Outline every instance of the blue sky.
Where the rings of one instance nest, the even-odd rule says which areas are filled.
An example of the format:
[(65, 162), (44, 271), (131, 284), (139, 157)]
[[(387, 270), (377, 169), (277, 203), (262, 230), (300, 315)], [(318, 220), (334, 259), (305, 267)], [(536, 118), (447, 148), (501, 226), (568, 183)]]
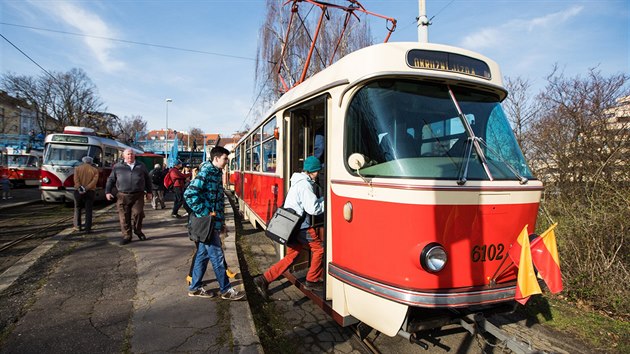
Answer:
[[(0, 33), (48, 70), (66, 72), (73, 68), (82, 68), (99, 89), (99, 95), (108, 111), (121, 117), (140, 114), (148, 123), (149, 129), (160, 129), (166, 126), (166, 97), (173, 100), (168, 107), (168, 126), (183, 131), (196, 127), (208, 133), (230, 134), (256, 118), (247, 115), (258, 93), (254, 91), (255, 60), (259, 33), (265, 14), (265, 0), (199, 0), (187, 1), (135, 0), (79, 1), (55, 0), (0, 0)], [(630, 0), (511, 0), (427, 0), (427, 16), (433, 18), (428, 41), (458, 46), (482, 53), (498, 62), (505, 76), (527, 78), (537, 90), (543, 87), (545, 78), (556, 62), (568, 76), (584, 75), (589, 68), (598, 67), (604, 75), (630, 72)], [(399, 25), (389, 41), (418, 41), (415, 21), (418, 11), (418, 0), (361, 0), (364, 7), (371, 11), (396, 18)], [(41, 70), (0, 37), (0, 72), (37, 76), (42, 74)], [(372, 33), (377, 43), (384, 38), (384, 21), (374, 20)], [(94, 38), (102, 37), (155, 45), (151, 46)], [(44, 31), (19, 26), (40, 28), (54, 31)], [(163, 48), (174, 47), (192, 51)], [(66, 33), (86, 34), (81, 36)], [(338, 0), (329, 2), (346, 3)]]

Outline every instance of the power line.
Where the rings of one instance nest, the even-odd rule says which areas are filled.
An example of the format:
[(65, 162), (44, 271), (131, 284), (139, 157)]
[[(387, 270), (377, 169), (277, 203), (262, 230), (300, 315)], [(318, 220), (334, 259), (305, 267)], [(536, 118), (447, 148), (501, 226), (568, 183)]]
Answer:
[(245, 60), (254, 61), (257, 59), (252, 58), (227, 54), (191, 49), (157, 44), (142, 42), (120, 39), (108, 37), (100, 36), (78, 33), (56, 30), (42, 28), (30, 26), (8, 23), (4, 22), (0, 22), (0, 24), (10, 26), (35, 30), (57, 33), (82, 37), (101, 39), (117, 42), (160, 48), (181, 51), (203, 54), (219, 56), (240, 59)]
[(57, 79), (49, 72), (45, 69), (38, 63), (23, 51), (8, 39), (4, 36), (5, 35), (0, 34), (1, 37), (10, 44), (22, 54), (37, 66), (43, 71), (47, 74), (56, 82)]
[(437, 16), (444, 10), (454, 2), (456, 0), (451, 0), (449, 3), (444, 6), (434, 15), (428, 20), (429, 22), (435, 18)]

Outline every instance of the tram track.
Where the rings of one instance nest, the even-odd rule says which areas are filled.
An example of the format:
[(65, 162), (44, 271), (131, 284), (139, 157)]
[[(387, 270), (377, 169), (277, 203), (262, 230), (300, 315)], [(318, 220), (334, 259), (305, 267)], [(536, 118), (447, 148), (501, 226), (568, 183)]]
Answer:
[(359, 330), (359, 325), (353, 325), (351, 331), (353, 336), (357, 341), (361, 347), (363, 349), (369, 353), (374, 354), (381, 354), (381, 351), (377, 347), (372, 340), (362, 334), (360, 328)]
[(39, 234), (43, 231), (50, 229), (52, 227), (62, 223), (67, 222), (73, 218), (72, 216), (63, 218), (37, 230), (37, 231), (18, 238), (12, 241), (10, 241), (0, 245), (0, 252), (7, 250), (14, 246), (35, 236)]
[[(5, 208), (0, 215), (0, 258), (0, 273), (4, 272), (48, 239), (58, 234), (64, 230), (72, 227), (73, 209), (61, 204), (47, 204), (40, 202), (23, 205), (17, 205), (11, 208)], [(106, 205), (100, 203), (94, 206), (95, 217), (98, 210)]]

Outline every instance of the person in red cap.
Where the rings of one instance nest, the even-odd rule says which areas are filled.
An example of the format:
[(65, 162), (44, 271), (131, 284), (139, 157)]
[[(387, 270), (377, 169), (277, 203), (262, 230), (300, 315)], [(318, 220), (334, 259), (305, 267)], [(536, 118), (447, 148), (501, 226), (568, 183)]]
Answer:
[(307, 274), (305, 288), (312, 291), (319, 291), (323, 290), (322, 281), (323, 267), (322, 263), (323, 255), (323, 249), (322, 240), (318, 230), (312, 227), (310, 217), (304, 214), (314, 215), (324, 214), (324, 197), (317, 197), (316, 188), (316, 181), (322, 166), (320, 161), (315, 156), (309, 156), (304, 162), (302, 172), (293, 174), (290, 181), (291, 185), (284, 202), (284, 208), (293, 209), (298, 215), (305, 216), (299, 230), (295, 236), (288, 241), (286, 256), (268, 269), (265, 273), (254, 278), (256, 288), (263, 298), (268, 299), (268, 285), (285, 272), (296, 258), (303, 247), (309, 247), (311, 251), (311, 264)]

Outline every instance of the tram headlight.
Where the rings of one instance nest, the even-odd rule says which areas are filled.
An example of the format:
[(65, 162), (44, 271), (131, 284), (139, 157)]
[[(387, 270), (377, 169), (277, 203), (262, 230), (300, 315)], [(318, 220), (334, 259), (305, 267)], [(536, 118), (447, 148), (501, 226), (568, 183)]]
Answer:
[(43, 179), (42, 177), (42, 182), (46, 184), (47, 184), (51, 181), (50, 180), (48, 177), (44, 177)]
[(426, 246), (423, 249), (420, 256), (420, 263), (425, 271), (433, 273), (441, 271), (445, 266), (447, 262), (448, 258), (447, 254), (445, 250), (440, 244), (436, 243), (431, 243)]

